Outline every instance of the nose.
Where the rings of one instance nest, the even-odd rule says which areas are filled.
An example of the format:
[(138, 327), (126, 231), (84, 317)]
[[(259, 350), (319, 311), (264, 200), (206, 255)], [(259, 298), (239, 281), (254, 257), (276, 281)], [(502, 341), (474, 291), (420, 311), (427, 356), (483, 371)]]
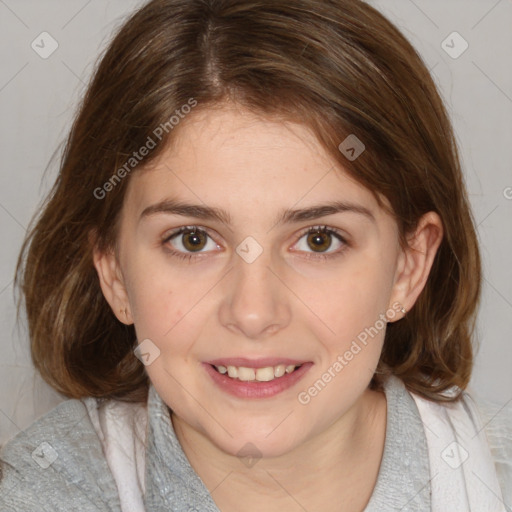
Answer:
[(291, 314), (289, 301), (289, 293), (279, 277), (275, 269), (271, 268), (271, 262), (265, 251), (254, 262), (248, 263), (236, 254), (234, 258), (234, 265), (224, 284), (223, 293), (223, 299), (219, 309), (219, 318), (222, 325), (232, 332), (253, 340), (263, 339), (275, 333), (289, 325)]

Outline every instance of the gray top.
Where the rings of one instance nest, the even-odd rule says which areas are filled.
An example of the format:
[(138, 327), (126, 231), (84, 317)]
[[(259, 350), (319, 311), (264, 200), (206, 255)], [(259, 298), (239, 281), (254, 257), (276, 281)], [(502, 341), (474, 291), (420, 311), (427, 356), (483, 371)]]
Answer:
[(416, 403), (399, 378), (390, 377), (385, 384), (385, 390), (387, 401), (387, 422), (384, 452), (376, 484), (370, 500), (364, 512), (381, 512), (385, 510), (395, 510), (405, 512), (429, 511), (431, 507), (430, 498), (430, 473), (427, 444), (424, 429)]
[[(83, 401), (77, 400), (66, 400), (10, 441), (1, 452), (3, 478), (0, 484), (0, 512), (8, 512), (67, 512), (74, 509), (83, 512), (103, 511), (121, 512), (117, 487), (102, 450), (102, 446)], [(397, 510), (404, 511), (430, 511), (430, 495), (428, 454), (425, 435), (416, 404), (399, 379), (392, 377), (386, 382), (385, 389), (387, 400), (387, 427), (384, 452), (376, 485), (365, 512)], [(148, 512), (172, 511), (177, 512), (219, 512), (202, 481), (190, 465), (175, 435), (167, 407), (151, 385), (148, 398), (148, 432), (145, 471), (145, 507)], [(37, 447), (44, 442), (48, 443), (44, 464), (38, 463)], [(52, 461), (52, 449), (59, 456)]]
[[(376, 485), (365, 512), (381, 512), (385, 510), (400, 510), (404, 512), (430, 511), (430, 485), (425, 485), (430, 479), (427, 446), (422, 423), (415, 402), (399, 379), (391, 378), (386, 381), (385, 391), (387, 399), (387, 426), (384, 453)], [(148, 397), (149, 415), (149, 441), (146, 474), (146, 493), (145, 502), (147, 510), (172, 510), (178, 512), (190, 511), (191, 506), (205, 512), (220, 512), (204, 485), (190, 465), (175, 435), (166, 405), (152, 387)], [(173, 465), (167, 465), (164, 461), (174, 461)], [(160, 440), (165, 441), (159, 445)]]

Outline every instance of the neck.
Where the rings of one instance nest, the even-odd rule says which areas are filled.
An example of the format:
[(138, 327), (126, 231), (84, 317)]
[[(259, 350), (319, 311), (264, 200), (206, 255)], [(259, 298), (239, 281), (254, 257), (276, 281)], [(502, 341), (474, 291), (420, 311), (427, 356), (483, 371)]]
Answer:
[(384, 393), (367, 389), (356, 404), (340, 418), (326, 429), (285, 454), (275, 457), (243, 462), (238, 456), (226, 453), (214, 444), (203, 434), (192, 428), (172, 414), (172, 420), (177, 437), (193, 468), (205, 484), (220, 510), (227, 512), (243, 510), (248, 512), (263, 510), (270, 512), (280, 510), (299, 511), (321, 509), (325, 512), (363, 510), (370, 498), (377, 479), (384, 447), (386, 424), (386, 401)]

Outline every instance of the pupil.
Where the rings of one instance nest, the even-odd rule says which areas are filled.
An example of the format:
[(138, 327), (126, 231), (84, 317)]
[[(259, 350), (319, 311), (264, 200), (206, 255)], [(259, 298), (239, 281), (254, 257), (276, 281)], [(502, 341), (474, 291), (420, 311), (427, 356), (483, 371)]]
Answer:
[(194, 251), (201, 249), (201, 244), (204, 243), (204, 236), (198, 233), (194, 232), (189, 232), (185, 237), (184, 242), (184, 246), (188, 249)]
[(313, 245), (312, 249), (317, 252), (321, 252), (321, 250), (325, 250), (329, 248), (331, 244), (331, 241), (328, 235), (324, 233), (314, 233), (309, 235), (309, 240)]

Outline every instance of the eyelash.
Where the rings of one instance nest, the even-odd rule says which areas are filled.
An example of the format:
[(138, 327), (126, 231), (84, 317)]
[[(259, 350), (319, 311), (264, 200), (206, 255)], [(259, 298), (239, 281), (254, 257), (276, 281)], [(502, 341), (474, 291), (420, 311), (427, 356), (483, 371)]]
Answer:
[[(313, 233), (317, 234), (319, 233), (330, 234), (339, 240), (345, 247), (335, 252), (325, 254), (321, 253), (306, 253), (305, 259), (323, 260), (323, 261), (341, 256), (350, 245), (338, 230), (324, 225), (320, 226), (312, 226), (303, 231), (298, 237), (295, 244), (306, 235)], [(171, 233), (162, 240), (162, 245), (166, 245), (170, 240), (184, 233), (193, 231), (202, 233), (211, 238), (207, 230), (203, 229), (199, 226), (183, 226)], [(167, 247), (166, 250), (174, 257), (184, 260), (189, 261), (197, 257), (201, 258), (203, 253), (184, 253)]]

